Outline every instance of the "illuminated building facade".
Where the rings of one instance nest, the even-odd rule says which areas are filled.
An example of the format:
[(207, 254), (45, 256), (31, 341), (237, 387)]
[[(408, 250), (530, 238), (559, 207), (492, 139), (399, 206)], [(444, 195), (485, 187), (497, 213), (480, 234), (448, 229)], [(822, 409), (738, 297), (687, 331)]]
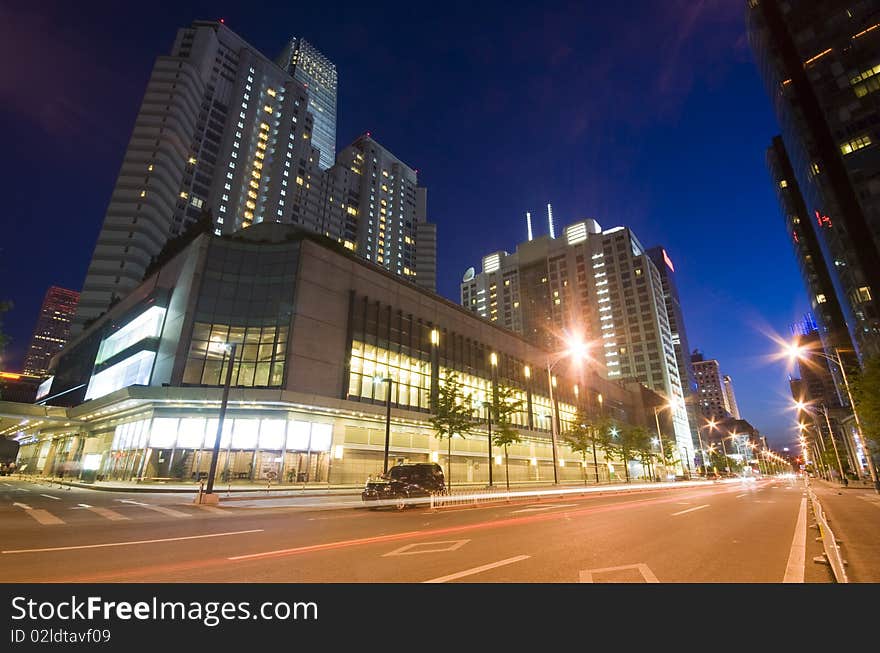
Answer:
[[(319, 164), (321, 153), (314, 142), (316, 124), (312, 104), (330, 102), (313, 84), (308, 87), (255, 49), (221, 23), (197, 21), (178, 32), (171, 54), (156, 60), (88, 270), (73, 328), (75, 334), (138, 286), (165, 245), (195, 221), (210, 218), (216, 234), (227, 234), (264, 222), (292, 223), (333, 239), (411, 281), (433, 290), (436, 283), (436, 231), (426, 220), (425, 189), (417, 186), (416, 173), (366, 135), (344, 150), (341, 164), (322, 170)], [(301, 74), (302, 51), (298, 50), (294, 74)], [(329, 123), (324, 123), (322, 135), (329, 138)], [(335, 145), (335, 104), (333, 100), (333, 141)], [(319, 115), (329, 117), (329, 103)], [(332, 86), (335, 99), (335, 71)]]
[[(193, 479), (207, 471), (217, 427), (222, 387), (231, 368), (231, 391), (218, 468), (236, 478), (358, 483), (382, 469), (388, 384), (375, 378), (391, 378), (391, 460), (447, 462), (446, 444), (435, 438), (429, 413), (448, 369), (456, 373), (474, 402), (474, 435), (452, 439), (453, 481), (483, 483), (488, 477), (484, 403), (498, 385), (514, 388), (523, 408), (514, 418), (524, 442), (510, 447), (512, 481), (553, 480), (550, 412), (556, 410), (563, 434), (571, 426), (579, 401), (623, 422), (649, 427), (652, 417), (643, 388), (597, 378), (583, 384), (560, 364), (551, 407), (547, 376), (539, 373), (548, 353), (515, 334), (487, 323), (457, 305), (359, 257), (332, 240), (291, 225), (264, 223), (227, 235), (202, 234), (78, 336), (54, 359), (53, 377), (41, 388), (39, 402), (66, 409), (66, 424), (22, 430), (20, 460), (44, 474), (60, 461), (81, 461), (103, 478), (166, 477)], [(559, 441), (560, 480), (582, 481), (585, 471), (580, 457)], [(601, 461), (598, 472), (604, 481), (609, 477), (608, 461)], [(622, 462), (611, 463), (616, 478), (624, 478)], [(237, 343), (230, 369), (229, 343)]]
[[(774, 183), (796, 181), (804, 202), (804, 210), (791, 213), (806, 227), (814, 231), (823, 256), (815, 264), (826, 268), (859, 359), (880, 353), (880, 179), (880, 106), (877, 101), (880, 92), (880, 16), (874, 1), (838, 2), (747, 0), (749, 38), (782, 130), (781, 136), (793, 176), (774, 174)], [(822, 311), (813, 303), (819, 321)]]
[(313, 116), (312, 144), (320, 151), (319, 166), (324, 171), (334, 164), (336, 151), (337, 83), (336, 66), (311, 44), (303, 38), (293, 37), (278, 59), (278, 65), (306, 88), (308, 95), (308, 110)]
[(724, 379), (721, 374), (718, 361), (714, 359), (706, 359), (701, 352), (696, 350), (690, 355), (697, 383), (697, 394), (700, 411), (705, 419), (717, 422), (731, 417), (740, 418), (732, 412), (729, 398)]
[(23, 369), (24, 374), (38, 377), (47, 375), (51, 358), (60, 351), (69, 338), (71, 322), (75, 314), (79, 296), (79, 292), (53, 286), (48, 289), (44, 298), (29, 349), (26, 356)]
[(594, 373), (612, 380), (625, 380), (641, 383), (665, 397), (673, 406), (673, 411), (661, 411), (661, 420), (670, 420), (664, 429), (673, 434), (677, 445), (692, 461), (694, 450), (661, 274), (634, 234), (628, 228), (618, 227), (603, 231), (595, 220), (589, 219), (566, 226), (559, 238), (543, 236), (519, 244), (513, 254), (501, 250), (483, 257), (481, 271), (467, 270), (461, 284), (461, 304), (490, 322), (522, 334), (528, 341), (552, 351), (563, 350), (565, 336), (578, 334), (594, 344), (592, 366)]

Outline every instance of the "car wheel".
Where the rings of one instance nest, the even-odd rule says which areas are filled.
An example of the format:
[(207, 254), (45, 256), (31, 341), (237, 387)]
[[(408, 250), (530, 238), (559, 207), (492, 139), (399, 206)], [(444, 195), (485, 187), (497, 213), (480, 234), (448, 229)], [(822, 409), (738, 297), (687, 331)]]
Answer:
[(406, 498), (405, 494), (404, 496), (400, 496), (396, 498), (395, 506), (398, 511), (402, 511), (406, 509), (407, 505)]

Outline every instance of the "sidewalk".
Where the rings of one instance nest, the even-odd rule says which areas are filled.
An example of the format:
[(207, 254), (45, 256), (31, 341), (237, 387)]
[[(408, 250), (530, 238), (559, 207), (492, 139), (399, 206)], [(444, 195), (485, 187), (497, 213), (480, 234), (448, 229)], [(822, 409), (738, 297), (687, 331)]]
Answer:
[(809, 479), (809, 483), (816, 495), (830, 527), (839, 543), (842, 556), (847, 563), (845, 570), (850, 583), (880, 583), (880, 495), (873, 488), (873, 484), (850, 481), (847, 486), (819, 479)]

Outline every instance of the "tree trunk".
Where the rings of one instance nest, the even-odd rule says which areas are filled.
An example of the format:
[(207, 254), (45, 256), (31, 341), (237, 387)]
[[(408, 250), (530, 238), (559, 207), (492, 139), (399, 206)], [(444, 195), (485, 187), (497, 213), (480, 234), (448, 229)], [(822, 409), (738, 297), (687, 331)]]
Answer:
[(506, 478), (506, 484), (508, 493), (510, 489), (509, 482), (509, 469), (508, 450), (508, 446), (509, 445), (505, 444), (505, 456)]
[(630, 477), (628, 471), (628, 467), (627, 452), (623, 450), (622, 455), (624, 466), (625, 475), (626, 483), (630, 483)]
[(448, 440), (448, 454), (447, 465), (448, 469), (447, 473), (448, 483), (448, 491), (450, 495), (452, 492), (451, 464), (451, 443), (452, 433), (450, 432)]
[(588, 485), (586, 469), (586, 450), (582, 450), (582, 463), (584, 479), (585, 486)]

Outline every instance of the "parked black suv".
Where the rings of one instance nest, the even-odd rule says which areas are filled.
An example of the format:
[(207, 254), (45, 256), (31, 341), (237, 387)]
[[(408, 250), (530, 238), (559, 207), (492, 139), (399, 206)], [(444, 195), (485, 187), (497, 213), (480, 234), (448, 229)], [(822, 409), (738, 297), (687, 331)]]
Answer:
[(362, 500), (367, 502), (372, 501), (394, 501), (394, 505), (400, 510), (404, 509), (407, 504), (407, 499), (445, 493), (445, 481), (442, 469), (437, 463), (411, 463), (398, 465), (389, 469), (387, 473), (376, 480), (368, 480), (362, 494)]

